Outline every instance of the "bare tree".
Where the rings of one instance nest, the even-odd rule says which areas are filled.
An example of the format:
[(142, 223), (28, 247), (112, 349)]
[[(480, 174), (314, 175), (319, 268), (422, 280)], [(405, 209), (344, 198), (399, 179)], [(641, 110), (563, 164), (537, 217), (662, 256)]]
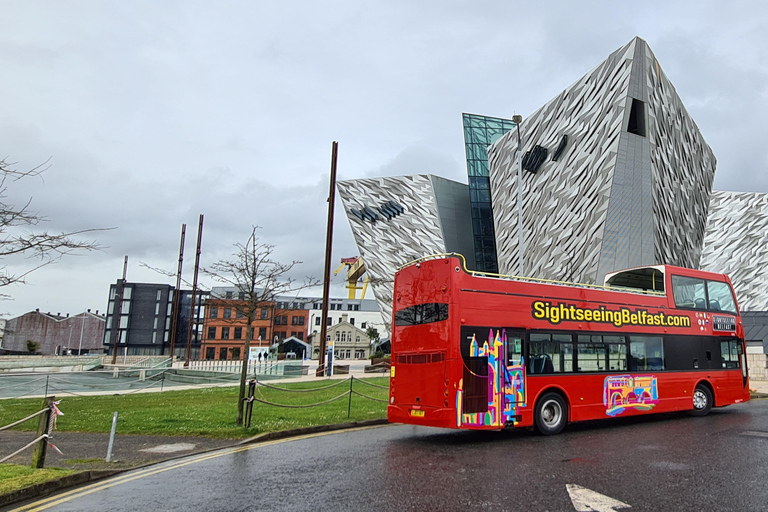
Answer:
[[(27, 178), (38, 177), (49, 168), (48, 161), (30, 170), (20, 171), (14, 168), (15, 164), (3, 159), (0, 162), (0, 259), (18, 256), (23, 256), (34, 261), (30, 269), (17, 273), (10, 272), (5, 265), (0, 266), (0, 287), (16, 283), (24, 283), (27, 275), (42, 267), (55, 262), (65, 255), (78, 251), (88, 251), (100, 248), (95, 241), (79, 241), (76, 236), (102, 230), (100, 229), (88, 229), (68, 232), (54, 233), (46, 231), (33, 231), (32, 228), (48, 220), (37, 212), (30, 210), (31, 199), (27, 200), (21, 207), (11, 203), (8, 198), (8, 189), (11, 184)], [(9, 298), (8, 294), (0, 294), (0, 298)]]
[(211, 294), (212, 300), (225, 304), (236, 312), (235, 316), (245, 320), (246, 333), (238, 399), (237, 425), (242, 425), (248, 360), (250, 345), (254, 338), (254, 324), (257, 319), (257, 311), (266, 308), (274, 315), (274, 304), (277, 296), (291, 294), (308, 287), (317, 286), (320, 281), (307, 277), (303, 283), (299, 283), (287, 275), (301, 261), (292, 261), (288, 263), (280, 263), (273, 259), (274, 246), (261, 242), (257, 234), (258, 226), (254, 226), (245, 244), (237, 243), (233, 246), (237, 249), (230, 260), (220, 260), (201, 271), (215, 280), (235, 288), (238, 297), (222, 297)]

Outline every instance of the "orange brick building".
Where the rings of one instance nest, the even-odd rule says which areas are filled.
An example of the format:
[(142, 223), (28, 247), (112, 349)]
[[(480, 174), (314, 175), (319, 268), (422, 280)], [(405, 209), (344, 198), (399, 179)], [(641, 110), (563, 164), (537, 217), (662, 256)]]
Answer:
[[(201, 360), (239, 360), (244, 358), (244, 345), (247, 334), (247, 320), (244, 310), (247, 301), (230, 298), (210, 298), (206, 300), (205, 317), (203, 321), (203, 337), (201, 347)], [(304, 341), (307, 337), (309, 310), (304, 308), (304, 303), (279, 300), (274, 302), (267, 302), (260, 304), (256, 312), (256, 319), (252, 324), (254, 331), (251, 347), (267, 348), (277, 341), (281, 341), (291, 336)]]

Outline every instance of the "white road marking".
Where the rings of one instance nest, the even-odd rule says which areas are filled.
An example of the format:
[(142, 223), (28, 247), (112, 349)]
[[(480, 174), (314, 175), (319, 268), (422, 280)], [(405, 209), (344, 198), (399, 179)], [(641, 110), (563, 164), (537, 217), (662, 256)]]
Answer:
[(612, 498), (575, 484), (566, 484), (566, 487), (575, 509), (579, 512), (615, 512), (616, 509), (625, 508), (631, 508), (631, 506)]

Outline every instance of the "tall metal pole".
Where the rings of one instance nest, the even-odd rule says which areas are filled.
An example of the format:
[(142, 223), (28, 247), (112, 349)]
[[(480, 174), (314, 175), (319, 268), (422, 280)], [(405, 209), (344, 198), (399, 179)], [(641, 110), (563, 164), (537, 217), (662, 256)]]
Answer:
[(128, 255), (126, 255), (124, 259), (124, 267), (122, 277), (122, 279), (118, 281), (116, 290), (115, 301), (115, 312), (113, 330), (112, 337), (113, 335), (112, 358), (111, 365), (116, 364), (118, 342), (120, 337), (120, 324), (124, 289), (127, 272)]
[(518, 275), (523, 276), (524, 274), (523, 258), (524, 246), (523, 233), (522, 200), (522, 148), (520, 132), (520, 124), (523, 119), (521, 115), (514, 115), (512, 119), (516, 124), (517, 130), (518, 146), (517, 150), (518, 154), (517, 183), (517, 199), (518, 221)]
[(186, 224), (184, 223), (181, 230), (181, 237), (179, 255), (176, 285), (174, 292), (172, 311), (172, 316), (169, 353), (172, 366), (173, 360), (177, 335), (178, 325), (179, 306), (181, 291), (181, 283), (183, 260), (183, 256), (185, 241), (185, 236)]
[(196, 332), (194, 327), (195, 321), (195, 306), (197, 290), (198, 277), (202, 238), (203, 224), (204, 215), (200, 213), (199, 220), (198, 233), (194, 271), (193, 285), (190, 309), (190, 317), (184, 367), (188, 367), (190, 362), (192, 337), (194, 332)]
[(84, 332), (84, 325), (87, 312), (88, 311), (84, 311), (83, 314), (81, 325), (81, 331), (78, 349), (78, 356), (81, 355), (81, 350)]
[(337, 165), (338, 142), (333, 140), (332, 151), (330, 185), (328, 201), (328, 212), (325, 259), (323, 289), (322, 316), (320, 338), (320, 345), (319, 362), (316, 376), (323, 376), (325, 372), (325, 359), (327, 328), (327, 321), (329, 298), (329, 292), (331, 268), (332, 243), (334, 214), (336, 173)]

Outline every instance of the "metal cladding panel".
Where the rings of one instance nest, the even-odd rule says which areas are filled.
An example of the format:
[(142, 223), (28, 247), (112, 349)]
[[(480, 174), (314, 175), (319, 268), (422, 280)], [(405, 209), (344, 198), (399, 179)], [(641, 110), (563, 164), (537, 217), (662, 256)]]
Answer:
[[(568, 144), (563, 155), (555, 163), (548, 159), (536, 174), (524, 171), (522, 180), (524, 249), (524, 274), (536, 277), (594, 282), (597, 268), (624, 115), (633, 51), (634, 41), (609, 56), (606, 60), (521, 123), (520, 128), (523, 153), (538, 145), (553, 149), (565, 134), (568, 138)], [(489, 148), (490, 171), (495, 230), (500, 273), (518, 274), (517, 193), (517, 172), (516, 155), (518, 143), (516, 130), (508, 133)]]
[(768, 194), (713, 191), (711, 195), (707, 225), (701, 264), (701, 269), (726, 274), (730, 277), (735, 290), (740, 309), (750, 311), (768, 311), (768, 275), (765, 271), (768, 267)]
[[(397, 268), (407, 262), (425, 255), (447, 252), (439, 217), (432, 179), (428, 174), (406, 176), (358, 179), (338, 182), (338, 190), (360, 254), (364, 261), (370, 278), (370, 285), (378, 302), (384, 322), (389, 330), (391, 324), (394, 275)], [(374, 221), (361, 219), (351, 212), (368, 207), (371, 211), (392, 200), (403, 208), (402, 213), (389, 219), (382, 217)]]
[(660, 66), (647, 44), (643, 42), (647, 55), (647, 65), (645, 72), (649, 89), (648, 112), (648, 135), (651, 145), (651, 167), (653, 174), (653, 186), (654, 254), (656, 262), (691, 268), (699, 268), (707, 219), (707, 214), (716, 168), (716, 159), (714, 154)]
[[(565, 134), (569, 144), (558, 162), (546, 161), (536, 173), (523, 172), (523, 222), (524, 274), (536, 277), (573, 280), (588, 283), (601, 282), (605, 273), (635, 265), (664, 263), (696, 268), (700, 258), (707, 208), (717, 161), (645, 42), (637, 37), (521, 123), (523, 153), (538, 145), (553, 149)], [(491, 184), (500, 273), (518, 273), (516, 131), (512, 131), (489, 148)], [(627, 132), (633, 98), (643, 102), (641, 117), (645, 135)]]

